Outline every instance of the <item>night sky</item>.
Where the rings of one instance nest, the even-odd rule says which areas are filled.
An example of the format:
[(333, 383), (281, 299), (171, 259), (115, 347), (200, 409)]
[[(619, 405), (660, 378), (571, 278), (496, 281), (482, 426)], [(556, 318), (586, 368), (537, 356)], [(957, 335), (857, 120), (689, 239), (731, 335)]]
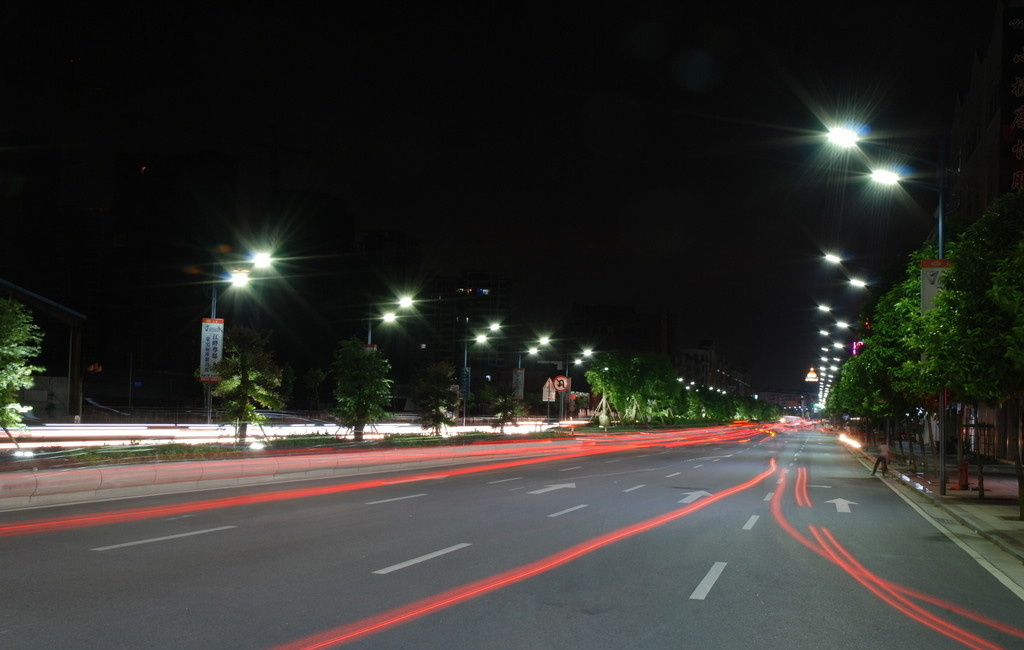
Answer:
[[(932, 159), (952, 120), (957, 92), (967, 89), (971, 67), (992, 33), (995, 2), (792, 2), (778, 3), (617, 2), (597, 3), (341, 3), (312, 6), (267, 3), (137, 4), (109, 10), (92, 3), (45, 8), (25, 4), (0, 26), (7, 62), (4, 130), (19, 151), (44, 144), (28, 137), (61, 112), (61, 88), (70, 83), (96, 90), (95, 143), (116, 139), (122, 148), (168, 138), (182, 151), (280, 152), (280, 177), (288, 189), (322, 192), (340, 200), (359, 228), (403, 231), (422, 239), (430, 267), (442, 270), (485, 269), (513, 278), (517, 300), (547, 318), (576, 302), (672, 310), (683, 347), (711, 338), (725, 359), (752, 371), (754, 388), (803, 388), (802, 376), (816, 357), (817, 302), (843, 304), (853, 320), (859, 300), (819, 258), (824, 251), (840, 251), (868, 275), (880, 276), (929, 236), (934, 197), (925, 192), (894, 200), (866, 190), (858, 162), (844, 166), (825, 153), (820, 135), (832, 121), (856, 119), (908, 154)], [(310, 224), (291, 228), (284, 214), (276, 231), (279, 253), (295, 256), (310, 245)], [(152, 246), (172, 245), (174, 235), (153, 227)], [(32, 238), (43, 224), (20, 224), (19, 235)], [(20, 273), (19, 283), (32, 287), (31, 274)], [(259, 174), (250, 178), (256, 204)], [(246, 230), (236, 215), (236, 240)]]

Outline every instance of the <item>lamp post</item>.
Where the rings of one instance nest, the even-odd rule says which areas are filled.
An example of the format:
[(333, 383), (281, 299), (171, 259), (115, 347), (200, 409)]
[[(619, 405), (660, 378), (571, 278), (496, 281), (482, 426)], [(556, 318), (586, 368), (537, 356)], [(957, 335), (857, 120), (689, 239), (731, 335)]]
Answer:
[[(939, 262), (937, 266), (944, 269), (945, 251), (945, 179), (947, 172), (945, 161), (945, 144), (939, 142), (939, 160), (937, 164), (917, 159), (921, 162), (938, 170), (938, 178), (937, 187), (929, 188), (937, 190), (938, 194), (936, 213), (936, 244)], [(939, 487), (940, 495), (945, 496), (947, 475), (946, 468), (946, 406), (945, 385), (939, 391), (938, 398), (939, 474)], [(844, 147), (855, 147), (860, 138), (858, 134), (851, 129), (838, 128), (830, 130), (828, 137), (829, 141)], [(874, 169), (871, 175), (873, 180), (880, 183), (890, 185), (898, 184), (903, 180), (897, 172), (884, 169)]]
[[(368, 310), (367, 327), (367, 348), (373, 347), (373, 331), (375, 319), (373, 315), (373, 305), (371, 304)], [(398, 298), (397, 304), (399, 309), (406, 309), (410, 307), (414, 304), (414, 299), (406, 295)], [(397, 313), (393, 311), (388, 311), (380, 314), (380, 320), (385, 323), (391, 323), (396, 321), (398, 317)]]
[(212, 387), (220, 378), (211, 370), (215, 364), (221, 360), (223, 351), (224, 319), (217, 319), (218, 282), (227, 280), (232, 286), (241, 288), (247, 286), (251, 279), (250, 274), (252, 270), (270, 268), (274, 262), (270, 253), (260, 252), (251, 256), (248, 267), (234, 268), (227, 277), (211, 284), (211, 297), (210, 318), (202, 320), (201, 329), (200, 379), (204, 384), (204, 404), (206, 412), (206, 424), (212, 424), (213, 416), (213, 402)]

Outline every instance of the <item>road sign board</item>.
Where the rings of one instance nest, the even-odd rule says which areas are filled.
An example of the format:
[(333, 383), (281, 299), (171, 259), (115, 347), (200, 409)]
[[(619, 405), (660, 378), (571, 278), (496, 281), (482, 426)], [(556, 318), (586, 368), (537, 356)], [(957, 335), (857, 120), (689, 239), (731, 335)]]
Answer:
[(555, 390), (559, 392), (563, 392), (569, 390), (570, 386), (570, 379), (565, 376), (556, 376), (553, 380), (553, 385)]

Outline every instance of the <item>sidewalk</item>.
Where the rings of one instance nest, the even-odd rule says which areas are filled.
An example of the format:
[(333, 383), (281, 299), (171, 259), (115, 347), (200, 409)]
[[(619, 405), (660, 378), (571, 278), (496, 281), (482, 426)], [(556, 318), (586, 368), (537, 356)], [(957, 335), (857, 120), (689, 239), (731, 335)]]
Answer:
[[(940, 495), (940, 486), (937, 477), (913, 474), (908, 466), (894, 462), (889, 465), (888, 477), (882, 480), (897, 481), (940, 508), (959, 524), (973, 531), (1024, 564), (1024, 521), (1019, 520), (1018, 486), (1013, 466), (1007, 465), (985, 465), (983, 472), (984, 497), (979, 496), (977, 466), (969, 467), (968, 490), (958, 490), (959, 470), (956, 465), (947, 465), (946, 495)], [(856, 457), (860, 458), (870, 472), (875, 460), (874, 450), (850, 448)]]

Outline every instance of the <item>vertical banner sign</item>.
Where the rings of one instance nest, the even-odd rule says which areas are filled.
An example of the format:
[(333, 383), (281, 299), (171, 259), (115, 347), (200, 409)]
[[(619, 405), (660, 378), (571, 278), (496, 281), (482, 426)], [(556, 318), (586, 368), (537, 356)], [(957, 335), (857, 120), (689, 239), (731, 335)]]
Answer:
[(1024, 8), (1009, 4), (1003, 8), (1002, 38), (1003, 42), (1000, 87), (997, 95), (1001, 104), (1001, 135), (999, 157), (1000, 162), (998, 192), (1003, 193), (1024, 188)]
[(219, 376), (213, 371), (213, 366), (222, 359), (223, 349), (224, 319), (210, 318), (203, 318), (201, 325), (201, 348), (200, 371), (200, 381), (207, 382), (216, 382), (220, 380)]
[(950, 261), (947, 259), (925, 259), (921, 261), (921, 314), (928, 313), (934, 306), (934, 299), (942, 288), (942, 273), (950, 267)]
[(514, 368), (512, 371), (512, 388), (515, 399), (520, 400), (524, 399), (525, 375), (525, 368)]

